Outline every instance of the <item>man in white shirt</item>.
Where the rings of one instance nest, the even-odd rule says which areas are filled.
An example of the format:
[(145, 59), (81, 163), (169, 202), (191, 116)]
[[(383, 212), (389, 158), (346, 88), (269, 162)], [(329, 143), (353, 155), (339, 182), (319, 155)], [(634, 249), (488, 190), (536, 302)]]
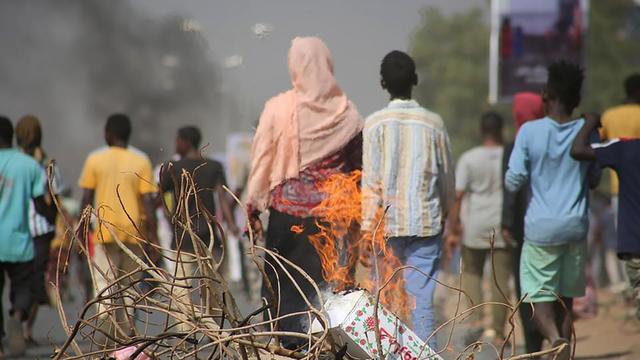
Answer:
[[(506, 302), (504, 296), (508, 296), (508, 281), (511, 274), (512, 263), (510, 250), (502, 236), (501, 227), (503, 192), (502, 169), (503, 147), (503, 120), (498, 113), (490, 112), (482, 115), (480, 127), (482, 138), (482, 144), (464, 153), (460, 158), (456, 168), (456, 200), (451, 210), (451, 217), (449, 223), (449, 235), (446, 242), (446, 249), (449, 255), (462, 243), (463, 288), (475, 305), (483, 302), (482, 285), (483, 272), (487, 260), (493, 261), (494, 274), (490, 274), (491, 296), (487, 301), (498, 302)], [(502, 306), (493, 306), (492, 311), (492, 325), (490, 329), (484, 330), (484, 340), (500, 343), (504, 338), (504, 330), (507, 314), (507, 308)], [(468, 320), (470, 330), (482, 330), (482, 309), (473, 312)], [(493, 257), (490, 251), (493, 245)]]

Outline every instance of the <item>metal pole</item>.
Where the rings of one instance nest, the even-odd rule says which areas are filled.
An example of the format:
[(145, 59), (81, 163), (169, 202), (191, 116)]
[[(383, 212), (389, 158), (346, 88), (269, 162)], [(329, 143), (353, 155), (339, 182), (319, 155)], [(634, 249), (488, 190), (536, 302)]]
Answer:
[(488, 99), (490, 104), (496, 104), (498, 100), (499, 86), (499, 54), (500, 26), (500, 0), (491, 0), (490, 29), (490, 43), (489, 66), (489, 97)]

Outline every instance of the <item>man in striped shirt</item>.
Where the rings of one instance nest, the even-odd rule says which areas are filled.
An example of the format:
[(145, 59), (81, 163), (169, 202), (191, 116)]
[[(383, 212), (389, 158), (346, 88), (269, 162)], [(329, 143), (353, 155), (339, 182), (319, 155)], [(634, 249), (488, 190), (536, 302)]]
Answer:
[[(394, 253), (404, 264), (413, 266), (430, 275), (430, 279), (417, 271), (409, 270), (404, 273), (407, 292), (415, 298), (416, 304), (412, 314), (414, 332), (425, 341), (434, 329), (433, 296), (437, 269), (440, 256), (443, 225), (446, 217), (446, 210), (454, 198), (454, 170), (447, 131), (440, 116), (420, 106), (412, 97), (412, 89), (418, 82), (413, 60), (405, 52), (393, 51), (386, 55), (381, 64), (381, 86), (391, 94), (391, 100), (387, 107), (367, 117), (363, 134), (362, 230), (372, 232), (376, 226), (375, 216), (381, 207), (388, 208), (384, 220), (384, 229)], [(435, 348), (435, 337), (430, 337), (429, 346)]]

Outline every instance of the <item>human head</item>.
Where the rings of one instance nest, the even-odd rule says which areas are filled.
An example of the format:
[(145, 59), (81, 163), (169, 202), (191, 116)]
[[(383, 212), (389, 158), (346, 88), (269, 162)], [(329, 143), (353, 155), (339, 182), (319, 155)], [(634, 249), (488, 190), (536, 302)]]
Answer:
[(176, 140), (176, 153), (183, 157), (191, 151), (199, 148), (201, 140), (201, 132), (197, 127), (193, 126), (186, 126), (179, 129), (177, 133)]
[(130, 120), (128, 116), (120, 113), (116, 113), (109, 116), (106, 123), (105, 128), (105, 140), (109, 146), (120, 145), (124, 145), (128, 144), (128, 143), (132, 129)]
[(296, 37), (292, 41), (288, 55), (289, 71), (293, 87), (296, 91), (299, 101), (317, 101), (329, 97), (340, 95), (342, 92), (338, 85), (334, 75), (334, 68), (331, 53), (325, 43), (319, 37)]
[(640, 103), (640, 73), (635, 73), (627, 77), (624, 84), (625, 88), (626, 95), (628, 100), (638, 103)]
[(519, 92), (514, 95), (512, 105), (512, 113), (515, 124), (514, 123), (516, 134), (522, 125), (526, 122), (544, 117), (544, 106), (541, 94), (530, 92)]
[(548, 68), (548, 78), (543, 97), (545, 105), (545, 111), (547, 114), (551, 111), (561, 111), (570, 116), (574, 109), (579, 105), (581, 98), (581, 91), (582, 83), (584, 78), (583, 69), (576, 65), (563, 61), (552, 63)]
[(418, 78), (414, 61), (409, 55), (401, 51), (395, 50), (389, 53), (383, 58), (380, 69), (381, 85), (384, 89), (388, 91), (392, 98), (410, 98), (413, 86), (418, 85)]
[(26, 115), (17, 122), (15, 129), (16, 140), (19, 147), (23, 149), (26, 153), (33, 154), (34, 151), (41, 146), (42, 136), (41, 124), (38, 118), (32, 115)]
[(484, 113), (481, 117), (480, 127), (481, 133), (483, 139), (490, 139), (499, 143), (502, 143), (503, 119), (498, 113), (491, 111)]
[(0, 148), (6, 148), (11, 147), (13, 139), (13, 135), (14, 131), (13, 126), (10, 120), (6, 117), (0, 115)]

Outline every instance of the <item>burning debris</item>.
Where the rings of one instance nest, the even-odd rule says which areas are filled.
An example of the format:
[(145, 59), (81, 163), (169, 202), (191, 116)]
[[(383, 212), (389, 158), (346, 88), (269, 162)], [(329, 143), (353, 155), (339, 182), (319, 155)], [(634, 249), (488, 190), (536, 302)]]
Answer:
[[(386, 359), (425, 359), (442, 360), (440, 356), (413, 333), (411, 329), (395, 315), (379, 304), (376, 312), (375, 299), (366, 290), (357, 290), (337, 294), (327, 299), (324, 306), (330, 325), (330, 333), (337, 346), (346, 348), (346, 355), (354, 359), (376, 358), (380, 356), (379, 348), (386, 355)], [(313, 322), (311, 332), (321, 332), (322, 328), (318, 322)]]
[(353, 288), (355, 284), (355, 270), (358, 260), (370, 268), (373, 279), (368, 275), (360, 285), (373, 294), (381, 284), (391, 281), (389, 285), (381, 291), (381, 302), (406, 321), (412, 307), (404, 286), (404, 280), (401, 275), (390, 279), (395, 269), (403, 265), (387, 245), (381, 220), (384, 212), (379, 212), (378, 217), (381, 227), (374, 233), (361, 233), (359, 229), (361, 218), (361, 192), (360, 187), (361, 171), (357, 170), (347, 174), (336, 174), (331, 176), (323, 183), (318, 185), (322, 192), (329, 194), (326, 198), (317, 208), (317, 215), (321, 220), (318, 224), (320, 232), (309, 239), (321, 258), (324, 280), (336, 291)]

